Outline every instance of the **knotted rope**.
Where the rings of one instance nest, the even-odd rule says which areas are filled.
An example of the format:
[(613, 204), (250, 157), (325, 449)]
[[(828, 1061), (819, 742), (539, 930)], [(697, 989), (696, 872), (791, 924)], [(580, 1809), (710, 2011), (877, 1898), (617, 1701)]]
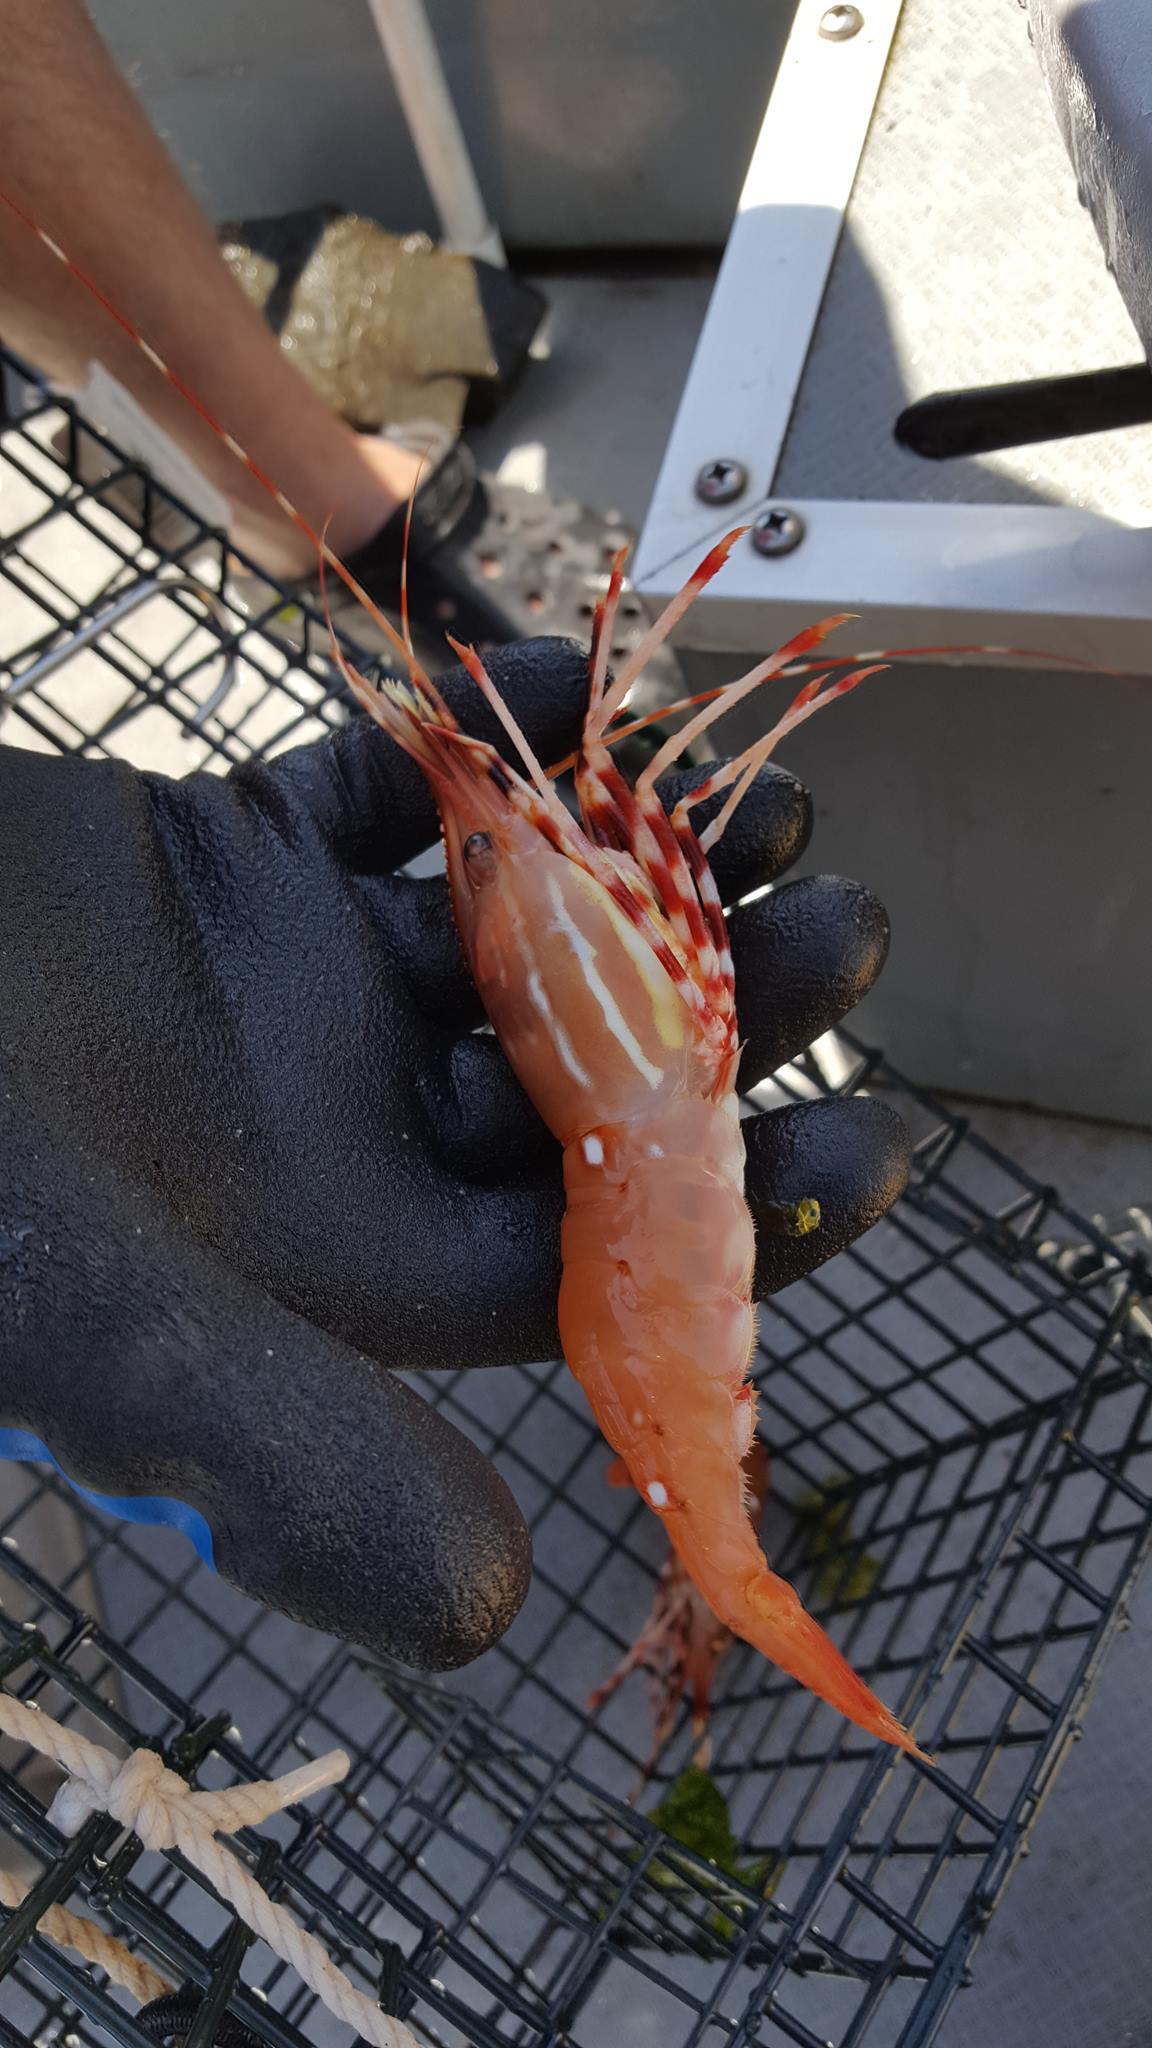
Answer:
[[(273, 1902), (240, 1858), (216, 1840), (216, 1835), (255, 1825), (344, 1778), (350, 1763), (338, 1749), (281, 1777), (214, 1791), (194, 1790), (150, 1749), (136, 1749), (123, 1759), (47, 1715), (0, 1692), (0, 1732), (50, 1758), (68, 1774), (47, 1812), (49, 1821), (65, 1836), (74, 1836), (92, 1813), (105, 1812), (151, 1851), (178, 1850), (257, 1936), (294, 1970), (329, 2010), (375, 2048), (419, 2048), (406, 2025), (385, 2014), (336, 1967), (318, 1939), (299, 1926), (286, 1908)], [(38, 1923), (38, 1930), (97, 1964), (144, 2003), (166, 1994), (172, 1986), (96, 1924), (53, 1905)], [(19, 1906), (27, 1892), (19, 1881), (0, 1873), (0, 1905)]]

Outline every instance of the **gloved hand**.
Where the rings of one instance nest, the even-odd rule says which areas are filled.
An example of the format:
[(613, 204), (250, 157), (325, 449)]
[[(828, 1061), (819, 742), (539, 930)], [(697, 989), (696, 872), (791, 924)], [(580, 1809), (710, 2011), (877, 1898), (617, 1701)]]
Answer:
[[(393, 872), (434, 837), (435, 814), (419, 772), (372, 723), (360, 718), (327, 741), (230, 774), (175, 782), (118, 765), (0, 750), (0, 1439), (9, 1454), (44, 1446), (76, 1483), (106, 1496), (150, 1496), (144, 1519), (180, 1519), (227, 1577), (252, 1595), (320, 1628), (427, 1668), (471, 1659), (508, 1627), (527, 1589), (530, 1542), (510, 1493), (479, 1452), (388, 1369), (480, 1366), (556, 1355), (560, 1156), (489, 1036), (473, 1035), (479, 1009), (454, 938), (444, 883)], [(811, 877), (740, 909), (730, 921), (748, 1082), (800, 1050), (863, 995), (884, 960), (888, 929), (880, 905), (851, 882)], [(875, 1101), (832, 1101), (783, 1109), (747, 1126), (752, 1207), (818, 1195), (825, 1220), (811, 1237), (762, 1236), (758, 1285), (761, 1295), (812, 1268), (876, 1220), (903, 1185), (907, 1147), (899, 1120)], [(545, 640), (492, 655), (492, 674), (546, 761), (574, 742), (586, 693), (586, 658), (570, 643)], [(769, 769), (716, 857), (719, 884), (729, 901), (781, 873), (805, 847), (810, 800), (790, 775)], [(495, 722), (459, 670), (443, 687), (467, 727), (500, 743)]]

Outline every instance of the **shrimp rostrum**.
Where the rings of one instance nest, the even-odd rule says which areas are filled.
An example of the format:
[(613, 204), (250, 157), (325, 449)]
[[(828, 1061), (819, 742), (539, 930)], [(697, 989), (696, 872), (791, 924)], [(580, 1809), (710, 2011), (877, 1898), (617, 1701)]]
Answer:
[[(748, 1512), (742, 1468), (755, 1428), (755, 1394), (747, 1376), (754, 1342), (753, 1225), (742, 1191), (745, 1158), (735, 1080), (739, 1052), (732, 958), (708, 855), (781, 736), (873, 671), (811, 677), (772, 730), (741, 757), (710, 774), (666, 814), (655, 784), (694, 736), (741, 697), (813, 650), (840, 619), (822, 621), (731, 686), (664, 744), (630, 786), (610, 756), (607, 733), (646, 659), (725, 557), (733, 536), (714, 550), (610, 685), (605, 661), (623, 565), (616, 562), (594, 636), (586, 717), (574, 771), (582, 823), (576, 823), (530, 750), (473, 651), (455, 648), (507, 729), (524, 767), (516, 774), (490, 746), (462, 733), (429, 678), (410, 660), (410, 682), (385, 681), (378, 690), (346, 671), (363, 706), (420, 765), (438, 803), (457, 927), (475, 983), (503, 1052), (564, 1152), (565, 1201), (559, 1321), (563, 1349), (599, 1424), (704, 1600), (724, 1626), (875, 1736), (920, 1756), (912, 1737), (855, 1673), (788, 1584), (768, 1568)], [(716, 816), (697, 834), (692, 813), (706, 799), (727, 792)]]

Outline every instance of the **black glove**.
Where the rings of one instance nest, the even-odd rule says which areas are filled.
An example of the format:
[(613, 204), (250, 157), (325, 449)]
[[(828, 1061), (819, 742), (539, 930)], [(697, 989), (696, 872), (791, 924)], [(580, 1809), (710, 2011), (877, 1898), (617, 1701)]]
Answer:
[[(435, 814), (419, 772), (371, 722), (359, 718), (328, 741), (232, 773), (173, 782), (121, 766), (0, 750), (0, 1414), (9, 1453), (43, 1444), (76, 1483), (105, 1495), (175, 1499), (224, 1574), (249, 1593), (323, 1629), (432, 1669), (468, 1661), (507, 1628), (527, 1589), (530, 1543), (511, 1494), (477, 1450), (387, 1369), (490, 1365), (556, 1355), (560, 1155), (488, 1035), (454, 937), (444, 883), (392, 872), (434, 837)], [(749, 1082), (798, 1052), (865, 993), (884, 959), (888, 926), (879, 904), (853, 883), (811, 877), (740, 910), (730, 920)], [(790, 1107), (747, 1125), (752, 1208), (818, 1195), (824, 1222), (809, 1238), (763, 1235), (757, 1284), (762, 1294), (814, 1267), (878, 1218), (907, 1172), (903, 1127), (881, 1104), (859, 1100)], [(586, 659), (572, 644), (546, 640), (492, 656), (492, 674), (546, 761), (573, 744), (586, 694)], [(791, 776), (767, 770), (713, 864), (729, 901), (781, 873), (806, 845), (810, 800)], [(500, 732), (459, 670), (442, 687), (467, 727), (499, 742)]]

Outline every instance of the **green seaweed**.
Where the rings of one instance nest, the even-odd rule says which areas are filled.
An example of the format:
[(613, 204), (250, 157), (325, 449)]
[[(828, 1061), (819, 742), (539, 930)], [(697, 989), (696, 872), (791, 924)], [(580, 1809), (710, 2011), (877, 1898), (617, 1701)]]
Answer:
[(871, 1593), (881, 1568), (877, 1559), (861, 1549), (850, 1528), (850, 1501), (832, 1497), (845, 1482), (845, 1475), (835, 1473), (801, 1500), (795, 1512), (809, 1526), (808, 1553), (822, 1563), (815, 1582), (816, 1598), (825, 1606), (843, 1606), (863, 1601)]
[[(671, 1840), (714, 1868), (720, 1880), (726, 1876), (760, 1897), (771, 1898), (783, 1867), (783, 1858), (770, 1853), (751, 1859), (743, 1859), (724, 1795), (706, 1770), (694, 1764), (683, 1770), (647, 1818)], [(707, 1916), (706, 1927), (721, 1939), (730, 1939), (747, 1909), (747, 1901), (718, 1881), (715, 1889), (724, 1904), (715, 1906)], [(701, 1888), (701, 1873), (695, 1865), (668, 1855), (652, 1861), (648, 1873), (653, 1882), (665, 1889)]]

